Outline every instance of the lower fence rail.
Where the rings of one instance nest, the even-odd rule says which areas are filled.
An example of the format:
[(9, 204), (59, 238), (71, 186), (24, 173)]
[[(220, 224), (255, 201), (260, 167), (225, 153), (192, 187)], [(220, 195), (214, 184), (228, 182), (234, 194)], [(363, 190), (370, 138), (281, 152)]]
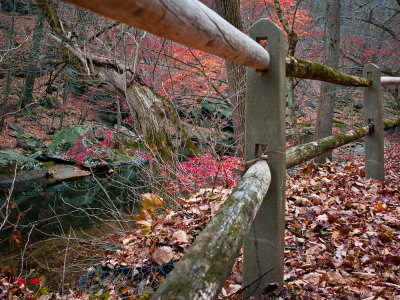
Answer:
[(224, 283), (231, 271), (248, 232), (267, 192), (271, 181), (271, 175), (269, 167), (266, 161), (261, 159), (251, 166), (223, 205), (188, 250), (165, 280), (157, 290), (152, 299), (217, 299)]
[[(254, 164), (250, 167), (227, 200), (179, 262), (156, 292), (152, 299), (216, 299), (226, 279), (229, 275), (240, 250), (269, 187), (271, 180), (271, 174), (266, 160), (256, 159)], [(368, 125), (358, 129), (341, 134), (338, 134), (299, 146), (286, 149), (286, 168), (290, 168), (303, 162), (368, 135), (371, 129)], [(386, 130), (400, 126), (400, 117), (384, 120), (384, 129)]]
[[(301, 145), (287, 149), (286, 154), (286, 168), (288, 169), (293, 167), (305, 161), (309, 160), (318, 156), (324, 153), (349, 143), (357, 140), (368, 135), (370, 130), (370, 126), (365, 126), (358, 129), (339, 134), (334, 135)], [(400, 117), (396, 117), (389, 119), (383, 120), (385, 130), (400, 126)]]

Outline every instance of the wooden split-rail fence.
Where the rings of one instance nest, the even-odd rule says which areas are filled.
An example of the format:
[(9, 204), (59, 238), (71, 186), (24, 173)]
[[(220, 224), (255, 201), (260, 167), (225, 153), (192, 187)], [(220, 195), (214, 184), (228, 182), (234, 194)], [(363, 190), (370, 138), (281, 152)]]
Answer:
[[(245, 158), (251, 165), (231, 195), (158, 289), (151, 299), (216, 299), (238, 256), (242, 247), (244, 248), (243, 273), (244, 298), (259, 294), (263, 287), (270, 283), (283, 284), (285, 205), (285, 175), (286, 169), (343, 145), (365, 136), (365, 168), (367, 177), (384, 180), (384, 130), (400, 125), (400, 117), (383, 121), (383, 113), (381, 89), (385, 85), (400, 85), (400, 77), (381, 77), (380, 69), (374, 63), (365, 66), (362, 78), (348, 75), (323, 65), (295, 57), (286, 57), (284, 32), (270, 20), (262, 19), (252, 25), (247, 36), (235, 28), (214, 12), (196, 0), (66, 0), (69, 2), (160, 36), (247, 66), (246, 92)], [(364, 115), (365, 127), (288, 149), (285, 145), (285, 77), (296, 77), (323, 81), (351, 87), (364, 87)], [(268, 51), (259, 45), (260, 40), (268, 40)]]

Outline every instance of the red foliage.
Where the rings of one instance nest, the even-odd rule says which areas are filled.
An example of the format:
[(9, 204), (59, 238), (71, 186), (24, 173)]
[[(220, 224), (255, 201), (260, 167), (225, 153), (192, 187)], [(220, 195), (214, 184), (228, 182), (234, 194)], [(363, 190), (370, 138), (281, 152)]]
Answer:
[(175, 193), (185, 191), (194, 192), (202, 188), (213, 186), (219, 186), (230, 187), (238, 182), (240, 178), (239, 172), (243, 169), (243, 159), (238, 157), (226, 156), (219, 158), (211, 154), (207, 154), (203, 156), (195, 157), (183, 162), (179, 163), (174, 173), (170, 166), (163, 167), (161, 175), (165, 176), (165, 182), (167, 186), (165, 189), (171, 193)]

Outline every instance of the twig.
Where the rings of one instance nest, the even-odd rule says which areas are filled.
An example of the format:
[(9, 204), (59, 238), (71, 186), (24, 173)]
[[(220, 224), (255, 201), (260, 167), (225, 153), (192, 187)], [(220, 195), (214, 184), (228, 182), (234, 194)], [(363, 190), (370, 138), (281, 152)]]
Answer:
[(270, 269), (266, 271), (266, 272), (262, 274), (256, 279), (246, 285), (234, 293), (229, 295), (229, 297), (233, 296), (234, 295), (242, 292), (248, 288), (253, 284), (258, 281), (269, 273), (275, 269), (273, 268)]

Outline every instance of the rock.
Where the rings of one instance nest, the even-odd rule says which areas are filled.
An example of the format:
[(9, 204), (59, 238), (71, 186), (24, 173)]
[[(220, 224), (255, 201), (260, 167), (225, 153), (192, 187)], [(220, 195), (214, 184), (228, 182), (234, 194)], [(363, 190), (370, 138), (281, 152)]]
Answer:
[(48, 110), (53, 109), (60, 105), (60, 103), (55, 96), (50, 95), (39, 101), (39, 105), (43, 107)]
[(17, 140), (17, 147), (19, 147), (25, 150), (30, 151), (34, 151), (39, 149), (42, 145), (41, 139), (38, 137), (32, 135), (26, 131), (26, 130), (15, 123), (8, 123), (8, 128), (13, 130), (15, 131), (9, 134), (9, 135), (16, 138)]
[(14, 131), (9, 134), (11, 137), (17, 138), (21, 135), (20, 134)]
[(38, 151), (28, 156), (28, 157), (32, 159), (36, 159), (43, 155), (43, 152), (42, 151)]
[(24, 134), (28, 132), (23, 128), (15, 123), (11, 122), (9, 123), (8, 124), (8, 128), (13, 130), (19, 133), (20, 134)]
[(56, 165), (50, 168), (49, 167), (48, 173), (54, 181), (61, 181), (69, 179), (75, 179), (83, 177), (88, 176), (92, 173), (91, 172), (83, 170), (82, 171), (79, 167), (68, 165)]
[(42, 143), (40, 138), (32, 135), (28, 133), (24, 133), (26, 134), (21, 134), (17, 136), (17, 147), (19, 147), (25, 150), (30, 151), (35, 151), (42, 146)]
[(14, 180), (14, 173), (16, 168), (17, 172), (15, 182), (20, 182), (32, 180), (46, 176), (47, 170), (42, 163), (31, 157), (26, 156), (19, 152), (8, 151), (0, 151), (0, 185), (7, 185), (11, 184)]
[[(93, 129), (91, 126), (83, 125), (71, 125), (66, 128), (62, 130), (55, 134), (52, 142), (47, 148), (47, 156), (52, 158), (56, 158), (60, 159), (67, 160), (63, 152), (70, 150), (75, 144), (78, 139), (82, 136), (93, 131)], [(95, 141), (94, 137), (92, 142), (96, 142)], [(88, 145), (91, 141), (87, 141)]]
[(83, 165), (83, 166), (88, 168), (102, 166), (107, 164), (118, 165), (125, 163), (132, 163), (132, 158), (123, 150), (105, 146), (101, 144), (101, 140), (105, 138), (105, 135), (100, 132), (96, 132), (91, 126), (81, 125), (74, 125), (66, 128), (55, 135), (53, 141), (47, 148), (47, 157), (54, 158)]
[(4, 151), (0, 151), (0, 166), (1, 174), (14, 174), (15, 167), (17, 164), (17, 171), (22, 170), (30, 170), (39, 169), (43, 167), (42, 163), (31, 157), (26, 156), (20, 152), (8, 151), (2, 150)]

